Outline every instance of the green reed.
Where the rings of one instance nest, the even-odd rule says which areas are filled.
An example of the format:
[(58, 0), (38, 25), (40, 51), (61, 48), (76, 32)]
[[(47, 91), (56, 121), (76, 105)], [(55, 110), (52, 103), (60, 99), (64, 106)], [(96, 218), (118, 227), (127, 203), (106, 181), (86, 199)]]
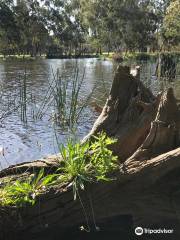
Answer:
[(23, 76), (22, 82), (20, 86), (20, 104), (21, 120), (26, 123), (27, 123), (27, 78), (26, 69)]
[(42, 103), (36, 115), (36, 118), (41, 119), (46, 112), (52, 105), (54, 108), (54, 112), (52, 116), (52, 120), (58, 124), (63, 128), (68, 127), (71, 129), (73, 129), (80, 118), (83, 110), (88, 104), (94, 90), (94, 88), (88, 96), (82, 99), (81, 92), (82, 86), (84, 81), (85, 73), (85, 69), (81, 75), (77, 66), (76, 66), (73, 73), (71, 77), (67, 76), (65, 73), (61, 74), (58, 68), (55, 74), (52, 68), (52, 78), (49, 84), (49, 87), (46, 93)]

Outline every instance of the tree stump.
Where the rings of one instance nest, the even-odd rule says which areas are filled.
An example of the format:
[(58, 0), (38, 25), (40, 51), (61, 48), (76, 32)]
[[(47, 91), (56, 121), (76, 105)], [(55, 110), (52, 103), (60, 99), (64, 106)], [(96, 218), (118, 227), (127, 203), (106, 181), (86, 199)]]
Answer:
[[(116, 181), (104, 183), (95, 183), (87, 186), (87, 190), (80, 193), (82, 200), (88, 219), (90, 225), (96, 221), (99, 225), (107, 223), (111, 219), (120, 216), (131, 216), (133, 221), (132, 226), (132, 231), (138, 226), (149, 228), (170, 228), (174, 229), (174, 233), (166, 239), (180, 239), (180, 206), (179, 202), (180, 196), (180, 189), (179, 185), (180, 179), (180, 153), (179, 138), (180, 134), (179, 127), (180, 112), (172, 88), (155, 96), (139, 81), (139, 69), (136, 76), (132, 76), (128, 67), (119, 66), (115, 75), (109, 97), (99, 117), (95, 123), (91, 131), (84, 140), (91, 139), (92, 135), (96, 135), (99, 131), (105, 131), (109, 136), (117, 138), (118, 141), (111, 147), (114, 153), (119, 159), (119, 170), (113, 173), (116, 177)], [(77, 226), (86, 225), (81, 203), (73, 200), (72, 187), (68, 184), (52, 188), (38, 197), (38, 202), (35, 206), (21, 208), (11, 207), (0, 207), (0, 239), (5, 240), (19, 240), (21, 235), (22, 238), (38, 240), (60, 239), (60, 237), (67, 229), (75, 229)], [(49, 159), (40, 160), (29, 163), (25, 163), (9, 167), (0, 172), (1, 179), (11, 178), (15, 179), (23, 177), (43, 167), (48, 172), (53, 172), (57, 167), (57, 156), (54, 156)], [(145, 234), (142, 239), (156, 239), (154, 235)], [(118, 227), (114, 223), (113, 231), (116, 231)], [(132, 235), (132, 239), (136, 239), (135, 235)], [(161, 239), (159, 234), (157, 239)]]

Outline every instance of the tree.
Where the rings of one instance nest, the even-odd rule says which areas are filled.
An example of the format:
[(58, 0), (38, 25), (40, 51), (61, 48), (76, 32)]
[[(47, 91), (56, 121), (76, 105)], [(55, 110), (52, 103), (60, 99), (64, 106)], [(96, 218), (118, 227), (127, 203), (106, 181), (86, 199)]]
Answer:
[[(178, 42), (179, 38), (174, 39), (174, 34), (178, 35), (178, 23), (179, 18), (178, 12), (174, 16), (174, 20), (168, 15), (173, 16), (173, 5), (179, 1), (173, 1), (170, 5), (170, 0), (113, 0), (56, 0), (17, 0), (16, 5), (14, 0), (2, 0), (0, 4), (0, 40), (1, 50), (9, 53), (30, 54), (33, 56), (46, 52), (47, 47), (53, 44), (53, 49), (61, 49), (67, 55), (82, 55), (86, 50), (86, 44), (91, 46), (96, 52), (101, 54), (104, 51), (146, 51), (148, 46), (157, 46), (157, 37), (163, 24), (164, 39), (169, 42), (173, 41)], [(166, 18), (163, 23), (163, 18), (167, 8)], [(173, 28), (168, 26), (172, 25), (172, 21), (176, 21), (173, 26)], [(175, 11), (179, 11), (175, 5)], [(170, 34), (170, 28), (173, 29)]]
[(5, 1), (0, 3), (0, 40), (1, 52), (5, 53), (4, 54), (4, 55), (12, 53), (17, 49), (17, 46), (20, 39), (19, 36), (20, 36), (18, 27), (17, 26), (15, 21), (15, 17), (12, 10), (10, 2), (9, 1), (9, 6)]
[(154, 10), (154, 7), (151, 1), (145, 0), (142, 1), (138, 0), (134, 1), (130, 0), (125, 1), (121, 0), (101, 0), (89, 1), (79, 0), (82, 18), (85, 23), (87, 28), (89, 28), (92, 36), (100, 42), (102, 46), (109, 50), (118, 50), (122, 48), (133, 50), (146, 50), (146, 47), (151, 44), (154, 39), (154, 34), (157, 28), (158, 22), (158, 18)]
[(30, 0), (26, 1), (18, 1), (18, 3), (16, 7), (14, 7), (14, 13), (16, 21), (17, 26), (20, 31), (20, 35), (21, 39), (19, 44), (19, 48), (21, 53), (29, 53), (33, 56), (36, 56), (38, 52), (39, 53), (41, 54), (42, 50), (46, 48), (46, 44), (48, 36), (48, 31), (46, 28), (44, 20), (42, 14), (42, 10), (40, 6), (38, 1), (35, 1)]
[(165, 44), (171, 45), (174, 46), (179, 44), (180, 40), (180, 4), (179, 0), (175, 0), (174, 2), (173, 0), (167, 9), (165, 17), (164, 16), (163, 27), (162, 32)]

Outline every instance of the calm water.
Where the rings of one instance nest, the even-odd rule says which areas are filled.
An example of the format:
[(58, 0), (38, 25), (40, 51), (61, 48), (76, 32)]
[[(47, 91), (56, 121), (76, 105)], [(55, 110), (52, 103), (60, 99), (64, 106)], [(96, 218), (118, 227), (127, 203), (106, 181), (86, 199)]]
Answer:
[[(52, 76), (52, 68), (54, 72), (58, 69), (62, 73), (70, 77), (73, 73), (76, 64), (76, 60), (71, 59), (61, 60), (50, 60), (40, 60), (23, 62), (15, 60), (11, 61), (0, 61), (0, 117), (4, 112), (8, 112), (8, 116), (1, 122), (0, 129), (0, 168), (6, 167), (9, 165), (41, 158), (50, 154), (58, 153), (57, 141), (55, 135), (55, 131), (58, 136), (59, 142), (65, 142), (70, 133), (55, 125), (51, 119), (53, 109), (49, 105), (42, 119), (37, 120), (33, 120), (32, 115), (32, 111), (37, 111), (41, 106), (48, 89)], [(85, 75), (83, 85), (81, 91), (81, 102), (92, 90), (96, 85), (91, 101), (82, 114), (78, 124), (76, 134), (78, 138), (83, 138), (90, 130), (98, 114), (94, 109), (91, 103), (95, 102), (99, 105), (103, 105), (107, 96), (113, 77), (116, 66), (110, 61), (103, 61), (95, 59), (83, 59), (78, 61), (78, 68), (81, 70), (79, 74), (81, 78), (85, 70)], [(175, 81), (169, 83), (158, 79), (154, 76), (155, 68), (155, 63), (141, 63), (141, 80), (149, 87), (156, 93), (170, 85), (172, 85), (175, 89), (176, 95), (180, 97), (180, 80), (178, 72)], [(21, 121), (19, 110), (11, 112), (11, 105), (18, 99), (20, 90), (20, 82), (25, 71), (26, 71), (27, 81), (27, 94), (32, 100), (28, 108), (28, 120), (26, 124)], [(31, 106), (33, 102), (33, 107)]]

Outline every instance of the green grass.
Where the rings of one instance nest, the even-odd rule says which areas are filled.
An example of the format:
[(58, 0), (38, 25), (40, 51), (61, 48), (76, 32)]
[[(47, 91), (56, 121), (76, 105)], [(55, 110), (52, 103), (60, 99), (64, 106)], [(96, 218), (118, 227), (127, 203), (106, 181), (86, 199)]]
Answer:
[(51, 186), (57, 185), (63, 183), (68, 183), (73, 189), (74, 201), (79, 195), (79, 200), (81, 201), (79, 193), (79, 190), (85, 190), (87, 182), (88, 183), (103, 181), (110, 181), (114, 179), (110, 177), (110, 173), (118, 168), (117, 159), (109, 148), (110, 145), (116, 142), (116, 140), (109, 138), (105, 133), (101, 133), (94, 137), (93, 142), (88, 141), (83, 144), (79, 143), (81, 142), (75, 143), (71, 140), (68, 141), (67, 146), (63, 145), (60, 146), (61, 160), (59, 164), (59, 168), (57, 170), (54, 174), (44, 175), (44, 169), (41, 169), (38, 174), (35, 174), (32, 176), (23, 180), (17, 180), (13, 182), (9, 182), (0, 188), (0, 205), (5, 206), (17, 206), (21, 207), (28, 204), (33, 205), (36, 203), (37, 196), (44, 192)]
[(17, 180), (14, 182), (10, 182), (6, 185), (4, 187), (0, 188), (0, 205), (5, 206), (17, 206), (21, 207), (27, 204), (34, 205), (36, 202), (36, 197), (41, 193), (46, 190), (49, 186), (54, 184), (56, 182), (57, 178), (57, 174), (53, 174), (45, 176), (44, 175), (44, 169), (41, 169), (38, 174), (34, 174), (30, 177), (25, 180)]

